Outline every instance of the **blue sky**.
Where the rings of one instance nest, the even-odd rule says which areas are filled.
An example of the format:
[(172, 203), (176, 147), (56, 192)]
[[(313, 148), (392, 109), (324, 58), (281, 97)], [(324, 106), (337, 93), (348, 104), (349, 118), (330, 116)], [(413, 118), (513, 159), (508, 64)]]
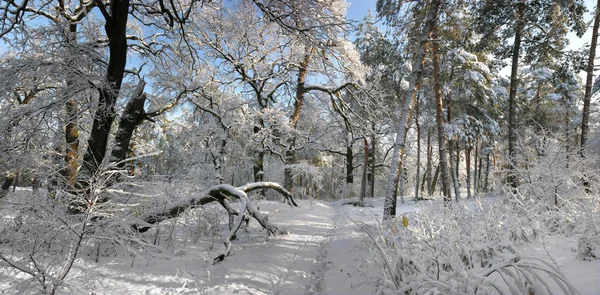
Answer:
[(367, 14), (369, 9), (371, 9), (373, 14), (376, 14), (375, 9), (376, 4), (376, 0), (355, 0), (351, 1), (347, 1), (351, 3), (347, 11), (347, 18), (355, 20), (360, 20)]

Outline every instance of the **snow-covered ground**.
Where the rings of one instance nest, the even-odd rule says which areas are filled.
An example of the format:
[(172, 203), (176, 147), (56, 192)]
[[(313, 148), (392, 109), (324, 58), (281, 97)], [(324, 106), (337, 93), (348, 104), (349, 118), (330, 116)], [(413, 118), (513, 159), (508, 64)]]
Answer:
[[(76, 260), (76, 267), (66, 282), (89, 294), (322, 294), (392, 294), (390, 281), (385, 280), (385, 270), (371, 240), (358, 227), (355, 222), (359, 221), (376, 226), (381, 218), (383, 199), (371, 199), (366, 202), (370, 207), (355, 207), (342, 200), (334, 202), (299, 200), (299, 208), (292, 208), (282, 203), (267, 201), (258, 202), (261, 211), (266, 213), (272, 222), (291, 233), (270, 238), (252, 221), (248, 232), (242, 231), (233, 245), (231, 255), (217, 265), (212, 265), (212, 259), (224, 251), (220, 236), (201, 237), (196, 243), (185, 239), (176, 232), (191, 226), (180, 221), (174, 224), (164, 224), (159, 234), (149, 232), (149, 236), (161, 237), (160, 248), (148, 250), (145, 255), (130, 256), (120, 253), (100, 257), (99, 263), (94, 262), (93, 255)], [(600, 295), (600, 260), (589, 262), (575, 259), (577, 244), (575, 238), (550, 236), (541, 241), (524, 245), (521, 251), (527, 255), (540, 257), (550, 261), (561, 270), (582, 295)], [(0, 289), (13, 290), (15, 280), (25, 276), (2, 272), (0, 276)], [(398, 214), (418, 210), (413, 202), (398, 206)]]

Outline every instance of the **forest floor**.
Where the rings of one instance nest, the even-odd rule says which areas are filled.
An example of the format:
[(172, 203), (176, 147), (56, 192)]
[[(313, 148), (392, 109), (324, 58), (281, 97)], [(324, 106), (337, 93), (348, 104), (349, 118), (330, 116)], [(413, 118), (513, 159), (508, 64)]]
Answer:
[[(180, 220), (170, 224), (164, 223), (158, 232), (148, 232), (148, 238), (160, 247), (148, 249), (143, 254), (123, 254), (118, 251), (101, 256), (97, 263), (92, 255), (76, 260), (75, 267), (65, 282), (88, 294), (332, 294), (393, 294), (393, 286), (386, 277), (379, 254), (366, 234), (359, 229), (355, 222), (361, 222), (376, 226), (381, 219), (383, 199), (367, 199), (367, 207), (356, 207), (346, 204), (347, 200), (329, 202), (313, 200), (299, 200), (299, 208), (292, 208), (279, 202), (261, 201), (257, 203), (261, 211), (268, 215), (273, 223), (291, 233), (271, 238), (252, 220), (247, 231), (241, 230), (232, 248), (231, 255), (217, 265), (212, 265), (212, 259), (223, 251), (221, 235), (201, 236), (196, 242), (188, 237), (196, 225), (193, 220)], [(600, 260), (588, 262), (575, 259), (577, 247), (576, 239), (556, 236), (550, 236), (541, 241), (528, 244), (520, 250), (527, 255), (540, 257), (550, 261), (561, 270), (582, 295), (600, 295)], [(0, 277), (0, 291), (14, 285), (11, 280), (22, 280), (22, 276), (1, 272)], [(398, 215), (419, 210), (419, 206), (411, 201), (397, 207)]]
[[(231, 255), (217, 265), (212, 265), (212, 258), (217, 256), (223, 249), (220, 237), (215, 237), (196, 244), (175, 243), (162, 253), (154, 253), (147, 257), (128, 258), (122, 257), (115, 260), (105, 259), (104, 264), (95, 268), (96, 278), (95, 294), (316, 294), (372, 294), (384, 288), (380, 263), (376, 256), (371, 252), (368, 237), (360, 231), (352, 220), (375, 224), (380, 220), (382, 205), (371, 207), (355, 207), (351, 205), (344, 205), (345, 201), (328, 202), (299, 200), (299, 208), (292, 208), (279, 202), (263, 201), (258, 203), (261, 212), (268, 214), (271, 221), (291, 233), (270, 238), (252, 221), (247, 232), (241, 231), (233, 245)], [(409, 205), (401, 209), (410, 209)]]
[[(383, 199), (367, 200), (368, 207), (356, 207), (346, 204), (347, 200), (331, 202), (299, 200), (300, 208), (292, 208), (281, 203), (265, 201), (259, 203), (260, 209), (270, 216), (270, 220), (291, 233), (268, 239), (254, 221), (247, 233), (240, 234), (239, 239), (233, 246), (231, 255), (218, 265), (212, 265), (212, 258), (222, 251), (220, 236), (211, 241), (212, 251), (207, 252), (201, 244), (174, 245), (168, 250), (147, 260), (130, 261), (119, 263), (112, 261), (96, 270), (102, 279), (96, 294), (282, 294), (326, 294), (330, 295), (373, 294), (392, 294), (392, 285), (382, 279), (384, 269), (372, 242), (354, 223), (359, 221), (376, 226), (381, 219)], [(552, 261), (583, 295), (600, 295), (600, 259), (589, 263), (575, 259), (577, 247), (576, 239), (556, 236), (550, 236), (541, 241), (529, 244), (521, 250), (526, 255), (536, 256)], [(419, 210), (415, 203), (411, 201), (398, 207), (397, 214)]]

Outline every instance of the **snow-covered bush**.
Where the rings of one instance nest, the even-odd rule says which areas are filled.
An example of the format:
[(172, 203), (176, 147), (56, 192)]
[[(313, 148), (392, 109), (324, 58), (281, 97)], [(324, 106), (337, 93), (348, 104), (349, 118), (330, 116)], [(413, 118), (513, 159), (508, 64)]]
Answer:
[(220, 217), (225, 214), (220, 214), (220, 208), (212, 208), (208, 209), (201, 208), (194, 210), (190, 210), (181, 216), (182, 222), (185, 226), (187, 236), (193, 243), (197, 243), (201, 238), (220, 236), (220, 231), (222, 230)]
[[(493, 199), (482, 202), (476, 201), (460, 204), (423, 203), (416, 213), (405, 215), (388, 226), (382, 226), (378, 229), (361, 225), (376, 243), (378, 250), (383, 257), (388, 277), (399, 294), (555, 294), (556, 286), (565, 294), (577, 294), (576, 290), (566, 280), (560, 271), (549, 262), (540, 258), (523, 256), (518, 249), (520, 244), (535, 239), (542, 229), (543, 224), (537, 224), (526, 218), (508, 202)], [(407, 219), (407, 226), (402, 226)]]
[(70, 285), (67, 279), (67, 275), (72, 269), (78, 255), (84, 248), (90, 244), (90, 237), (94, 234), (95, 228), (90, 222), (89, 215), (65, 215), (66, 207), (57, 204), (55, 199), (47, 198), (41, 195), (26, 192), (1, 203), (4, 212), (0, 230), (0, 272), (19, 278), (11, 285), (15, 292), (22, 293), (32, 292), (46, 294), (53, 294), (59, 290), (71, 289), (75, 286)]

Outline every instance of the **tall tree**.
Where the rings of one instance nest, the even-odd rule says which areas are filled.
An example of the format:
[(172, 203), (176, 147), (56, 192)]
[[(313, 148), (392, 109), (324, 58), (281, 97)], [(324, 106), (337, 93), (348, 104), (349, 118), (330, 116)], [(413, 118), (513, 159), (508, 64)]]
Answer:
[[(427, 11), (426, 16), (426, 20), (423, 27), (417, 26), (417, 29), (421, 32), (416, 52), (413, 57), (413, 65), (408, 88), (402, 106), (397, 107), (394, 115), (398, 117), (399, 121), (396, 134), (387, 181), (383, 219), (387, 220), (395, 217), (396, 213), (397, 187), (400, 175), (400, 161), (405, 147), (408, 125), (415, 102), (417, 93), (423, 73), (426, 53), (431, 35), (435, 28), (437, 21), (440, 2), (435, 0), (431, 2), (426, 1), (425, 5), (420, 7), (423, 11)], [(391, 1), (383, 1), (379, 0), (376, 5), (379, 15), (387, 17), (388, 21), (394, 21), (400, 12), (401, 2)]]
[(589, 126), (590, 108), (592, 92), (594, 69), (598, 37), (598, 32), (600, 24), (600, 17), (598, 16), (600, 12), (600, 0), (598, 0), (594, 12), (594, 22), (592, 32), (591, 42), (588, 60), (586, 68), (586, 73), (585, 90), (583, 102), (583, 106), (581, 120), (580, 151), (580, 156), (585, 157), (585, 146), (587, 142), (589, 131)]
[[(432, 47), (433, 77), (434, 98), (436, 107), (436, 119), (438, 131), (438, 144), (439, 164), (441, 172), (442, 182), (442, 188), (445, 201), (451, 201), (448, 165), (444, 124), (443, 113), (443, 99), (441, 86), (440, 57), (439, 42), (433, 42)], [(439, 29), (435, 21), (437, 18), (441, 3), (439, 0), (433, 0), (431, 4), (431, 10), (429, 13), (434, 20), (431, 26), (431, 39), (438, 40), (439, 34)]]
[[(582, 18), (585, 8), (581, 0), (548, 0), (531, 2), (523, 0), (514, 1), (510, 0), (499, 1), (491, 0), (482, 0), (473, 4), (478, 16), (476, 23), (476, 31), (483, 34), (480, 45), (486, 47), (497, 48), (496, 52), (500, 57), (511, 57), (511, 69), (508, 104), (508, 151), (509, 171), (507, 181), (511, 187), (519, 186), (519, 179), (516, 172), (517, 162), (517, 154), (516, 147), (518, 127), (516, 119), (517, 113), (517, 95), (519, 62), (523, 51), (526, 62), (546, 59), (562, 51), (566, 43), (566, 35), (568, 28), (574, 30), (580, 37), (583, 33), (584, 25)], [(507, 40), (513, 40), (512, 46), (508, 44)], [(503, 44), (498, 44), (500, 39)]]

